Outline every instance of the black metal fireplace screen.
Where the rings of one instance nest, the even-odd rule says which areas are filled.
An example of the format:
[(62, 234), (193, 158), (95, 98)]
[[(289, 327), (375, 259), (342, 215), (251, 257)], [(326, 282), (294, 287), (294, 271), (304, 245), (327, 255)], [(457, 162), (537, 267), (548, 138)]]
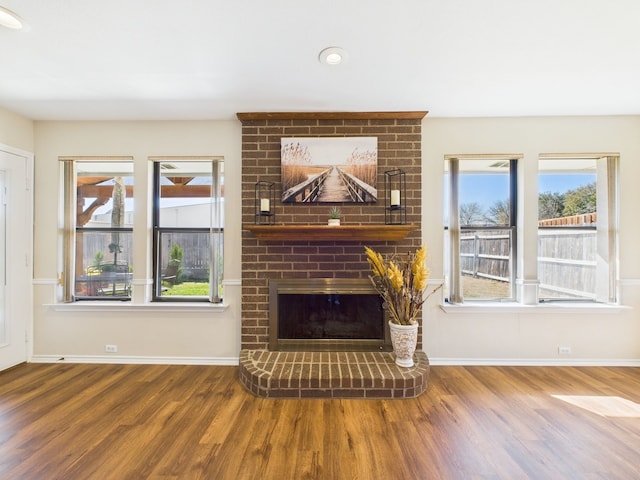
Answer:
[(377, 351), (390, 349), (389, 335), (381, 298), (367, 279), (331, 279), (320, 279), (271, 280), (269, 285), (270, 291), (270, 323), (269, 346), (271, 350), (312, 351)]

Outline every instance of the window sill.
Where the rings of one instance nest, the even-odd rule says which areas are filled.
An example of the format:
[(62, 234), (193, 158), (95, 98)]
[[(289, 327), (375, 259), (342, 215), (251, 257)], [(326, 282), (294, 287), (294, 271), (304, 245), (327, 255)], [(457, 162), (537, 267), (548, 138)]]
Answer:
[(440, 309), (447, 313), (480, 313), (484, 314), (493, 313), (519, 313), (524, 314), (557, 313), (568, 314), (572, 313), (587, 314), (606, 314), (619, 313), (630, 308), (629, 306), (592, 303), (574, 303), (570, 302), (562, 303), (529, 305), (525, 305), (516, 303), (503, 303), (491, 302), (481, 303), (470, 303), (453, 305), (449, 304), (440, 305)]
[(81, 301), (81, 302), (50, 304), (46, 304), (45, 306), (55, 311), (66, 312), (96, 311), (107, 312), (111, 311), (116, 312), (131, 311), (142, 312), (147, 311), (180, 312), (193, 312), (202, 311), (219, 313), (228, 310), (229, 304), (215, 304), (203, 302), (163, 302), (140, 304), (131, 303), (130, 301), (110, 301), (106, 302), (96, 301)]

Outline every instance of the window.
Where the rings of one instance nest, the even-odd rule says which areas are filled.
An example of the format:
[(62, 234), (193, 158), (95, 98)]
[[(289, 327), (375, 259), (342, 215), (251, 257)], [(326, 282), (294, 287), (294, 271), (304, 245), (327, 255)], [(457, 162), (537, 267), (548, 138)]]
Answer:
[(472, 157), (457, 156), (447, 158), (445, 163), (446, 183), (445, 221), (449, 264), (445, 266), (445, 296), (451, 303), (462, 303), (464, 299), (483, 300), (513, 300), (515, 295), (516, 197), (517, 160), (511, 156)]
[[(521, 301), (525, 303), (560, 301), (618, 303), (617, 229), (618, 154), (541, 154), (534, 168), (518, 155), (504, 155), (452, 155), (445, 158), (445, 299), (454, 304), (472, 301)], [(526, 218), (517, 218), (518, 212), (533, 212)], [(519, 272), (531, 272), (528, 277), (519, 277)]]
[(538, 190), (538, 260), (539, 297), (541, 301), (564, 300), (591, 300), (615, 303), (617, 298), (615, 285), (616, 273), (616, 227), (617, 223), (616, 206), (617, 158), (612, 156), (577, 157), (545, 155), (539, 159)]
[[(135, 260), (139, 272), (153, 269), (153, 301), (193, 301), (222, 302), (223, 240), (223, 160), (215, 157), (181, 158), (153, 158), (154, 175), (153, 192), (153, 239), (146, 229), (136, 233), (137, 245), (144, 243), (154, 247), (147, 256)], [(64, 195), (63, 302), (93, 300), (131, 300), (133, 291), (134, 253), (134, 163), (132, 157), (62, 157), (61, 161), (63, 168)]]
[(153, 214), (154, 236), (154, 301), (199, 301), (222, 302), (223, 241), (223, 194), (224, 162), (218, 158), (154, 158), (154, 209)]
[(63, 159), (65, 183), (65, 228), (64, 269), (67, 279), (64, 283), (64, 300), (129, 300), (131, 296), (131, 282), (134, 268), (133, 255), (132, 215), (133, 207), (133, 163), (129, 159), (69, 158)]

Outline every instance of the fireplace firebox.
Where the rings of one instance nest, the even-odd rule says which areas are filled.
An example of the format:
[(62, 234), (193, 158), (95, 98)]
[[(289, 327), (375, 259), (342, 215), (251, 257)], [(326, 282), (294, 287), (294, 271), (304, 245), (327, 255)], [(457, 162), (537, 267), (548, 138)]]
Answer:
[(368, 279), (325, 279), (271, 280), (269, 284), (270, 300), (270, 312), (269, 349), (277, 351), (389, 351), (391, 346), (387, 324), (381, 298), (375, 290)]

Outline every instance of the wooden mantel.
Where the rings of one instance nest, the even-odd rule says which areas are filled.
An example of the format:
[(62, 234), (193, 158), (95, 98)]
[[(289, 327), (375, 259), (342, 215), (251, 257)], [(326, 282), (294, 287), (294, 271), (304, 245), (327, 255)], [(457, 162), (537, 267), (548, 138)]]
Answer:
[(403, 239), (411, 232), (419, 228), (414, 224), (404, 224), (402, 225), (344, 225), (338, 226), (316, 225), (245, 225), (244, 228), (252, 233), (261, 241), (317, 241), (321, 242), (328, 241), (399, 241)]
[(418, 120), (423, 118), (429, 113), (426, 111), (410, 111), (354, 112), (335, 112), (327, 111), (325, 112), (237, 112), (237, 118), (241, 121), (270, 120), (367, 120), (374, 119), (378, 120), (389, 119), (411, 119)]

